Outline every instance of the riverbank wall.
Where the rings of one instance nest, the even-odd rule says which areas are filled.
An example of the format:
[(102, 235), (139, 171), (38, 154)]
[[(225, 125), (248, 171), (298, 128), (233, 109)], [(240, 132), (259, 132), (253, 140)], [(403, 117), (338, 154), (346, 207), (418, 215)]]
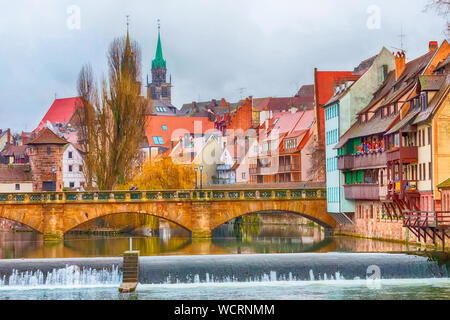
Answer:
[[(352, 220), (355, 224), (351, 225), (340, 225), (335, 232), (336, 235), (341, 235), (362, 238), (385, 241), (397, 242), (422, 246), (426, 248), (437, 249), (435, 248), (443, 249), (443, 242), (437, 237), (433, 238), (427, 236), (426, 242), (423, 239), (419, 242), (416, 236), (407, 228), (403, 227), (403, 219), (394, 219), (392, 220), (386, 217), (364, 217), (359, 218), (355, 216)], [(449, 250), (450, 241), (447, 237), (445, 244), (445, 249)]]

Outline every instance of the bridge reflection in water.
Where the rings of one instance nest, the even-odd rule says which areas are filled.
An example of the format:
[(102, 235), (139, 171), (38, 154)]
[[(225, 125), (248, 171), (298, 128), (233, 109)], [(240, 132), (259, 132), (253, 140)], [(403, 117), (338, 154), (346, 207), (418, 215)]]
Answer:
[[(386, 252), (390, 251), (401, 252), (415, 249), (402, 244), (343, 237), (326, 238), (323, 231), (316, 227), (267, 225), (257, 227), (249, 225), (243, 225), (238, 232), (234, 224), (226, 224), (215, 230), (212, 239), (192, 239), (188, 236), (180, 236), (179, 232), (171, 230), (162, 230), (160, 238), (154, 237), (145, 238), (137, 237), (133, 238), (133, 248), (140, 251), (142, 256), (165, 255), (247, 254), (258, 253), (291, 253), (314, 252)], [(105, 237), (81, 235), (66, 235), (64, 242), (48, 243), (42, 241), (42, 235), (35, 233), (24, 233), (0, 232), (0, 259), (19, 259), (89, 257), (118, 257), (129, 248), (129, 238), (124, 236), (116, 237)]]

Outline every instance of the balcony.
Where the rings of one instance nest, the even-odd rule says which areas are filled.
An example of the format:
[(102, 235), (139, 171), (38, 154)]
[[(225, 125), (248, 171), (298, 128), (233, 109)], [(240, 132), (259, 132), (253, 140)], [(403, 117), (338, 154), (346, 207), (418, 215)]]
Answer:
[(301, 167), (300, 164), (291, 164), (289, 165), (280, 165), (278, 169), (278, 172), (281, 173), (293, 172), (297, 171), (297, 172), (301, 171)]
[(378, 184), (357, 184), (353, 185), (346, 185), (344, 186), (345, 192), (345, 198), (348, 200), (379, 200), (380, 198), (380, 189)]
[(385, 152), (375, 152), (371, 153), (366, 153), (355, 155), (346, 155), (338, 157), (338, 169), (341, 170), (364, 169), (369, 168), (373, 168), (386, 166), (387, 160), (387, 156)]
[(272, 175), (278, 173), (278, 167), (273, 166), (269, 167), (262, 167), (250, 168), (249, 171), (250, 175)]
[(401, 147), (391, 150), (387, 151), (387, 161), (391, 162), (392, 161), (396, 161), (401, 160), (405, 162), (417, 162), (418, 158), (418, 147)]

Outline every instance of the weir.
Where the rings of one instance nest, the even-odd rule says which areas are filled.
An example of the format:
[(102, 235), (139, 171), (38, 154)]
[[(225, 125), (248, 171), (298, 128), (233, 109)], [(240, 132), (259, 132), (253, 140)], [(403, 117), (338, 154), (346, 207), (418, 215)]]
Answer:
[[(216, 283), (243, 282), (304, 281), (337, 280), (356, 280), (365, 279), (373, 275), (374, 266), (379, 268), (381, 279), (413, 279), (448, 278), (448, 266), (426, 257), (404, 254), (357, 254), (348, 253), (306, 254), (239, 255), (203, 256), (177, 256), (139, 257), (139, 284)], [(25, 287), (80, 286), (114, 286), (118, 288), (122, 282), (123, 270), (121, 258), (84, 258), (82, 259), (0, 260), (0, 288), (16, 287), (21, 288)]]

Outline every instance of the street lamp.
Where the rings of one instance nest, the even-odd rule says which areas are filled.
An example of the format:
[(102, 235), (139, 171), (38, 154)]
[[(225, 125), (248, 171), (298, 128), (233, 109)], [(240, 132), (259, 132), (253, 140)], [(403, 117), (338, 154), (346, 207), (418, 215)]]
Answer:
[(197, 190), (198, 189), (197, 182), (197, 174), (198, 168), (196, 165), (194, 169), (195, 171), (195, 189)]
[(203, 165), (200, 165), (200, 190), (204, 189), (202, 187), (202, 179)]

